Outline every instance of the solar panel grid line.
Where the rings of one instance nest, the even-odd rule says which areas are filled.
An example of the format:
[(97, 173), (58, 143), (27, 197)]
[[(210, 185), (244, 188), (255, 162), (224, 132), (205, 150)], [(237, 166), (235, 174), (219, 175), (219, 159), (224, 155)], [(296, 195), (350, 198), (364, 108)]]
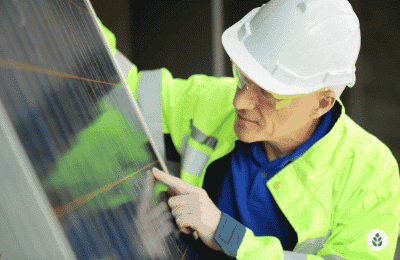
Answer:
[(67, 1), (70, 3), (78, 7), (79, 8), (80, 8), (85, 11), (88, 12), (88, 10), (83, 8), (83, 7), (71, 1)]
[(153, 165), (158, 162), (154, 162), (128, 176), (126, 176), (119, 180), (113, 183), (108, 184), (97, 190), (93, 191), (88, 194), (85, 194), (73, 201), (63, 206), (54, 209), (55, 214), (57, 218), (61, 218), (64, 215), (86, 203), (99, 194), (108, 190), (121, 183), (127, 179), (140, 172), (146, 168)]
[(58, 76), (68, 78), (72, 78), (84, 81), (99, 83), (106, 84), (113, 86), (121, 86), (121, 85), (114, 83), (110, 83), (97, 80), (90, 79), (77, 76), (49, 69), (47, 69), (32, 65), (21, 62), (18, 62), (11, 60), (0, 58), (0, 66), (4, 68), (9, 68), (19, 70), (23, 70), (35, 72), (40, 73), (45, 73), (54, 76)]

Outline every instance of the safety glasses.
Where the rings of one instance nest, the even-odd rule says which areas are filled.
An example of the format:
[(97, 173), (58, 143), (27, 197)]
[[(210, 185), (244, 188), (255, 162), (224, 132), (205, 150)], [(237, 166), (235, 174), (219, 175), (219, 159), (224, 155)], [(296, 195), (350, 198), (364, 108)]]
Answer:
[[(297, 97), (293, 95), (288, 96), (280, 95), (272, 93), (267, 92), (260, 87), (259, 86), (262, 97), (263, 103), (275, 109), (280, 109), (285, 107), (289, 105), (294, 97)], [(232, 64), (233, 74), (237, 84), (238, 89), (248, 88), (250, 83), (250, 80), (238, 69), (236, 65), (232, 61)]]
[(250, 82), (247, 77), (244, 76), (238, 69), (236, 65), (232, 62), (233, 73), (234, 77), (235, 78), (237, 82), (237, 86), (241, 89), (245, 87), (248, 88), (249, 82)]

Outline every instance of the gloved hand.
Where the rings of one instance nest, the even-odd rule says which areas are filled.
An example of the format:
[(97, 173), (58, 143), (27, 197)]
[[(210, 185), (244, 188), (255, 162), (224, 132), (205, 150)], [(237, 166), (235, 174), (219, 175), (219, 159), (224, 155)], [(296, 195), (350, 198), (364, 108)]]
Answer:
[[(155, 179), (151, 171), (147, 171), (143, 180), (143, 187), (142, 192), (137, 210), (137, 214), (134, 216), (133, 223), (136, 229), (136, 237), (135, 245), (144, 254), (144, 258), (151, 257), (151, 259), (155, 259), (159, 258), (162, 259), (169, 254), (168, 239), (179, 239), (179, 230), (175, 223), (168, 204), (167, 192), (161, 192), (159, 196), (159, 203), (153, 207), (153, 195)], [(172, 238), (169, 237), (171, 234)]]
[(168, 200), (168, 205), (172, 208), (172, 213), (180, 230), (188, 234), (193, 231), (197, 231), (201, 241), (210, 248), (219, 251), (223, 251), (214, 238), (216, 232), (221, 218), (222, 213), (209, 197), (206, 191), (189, 183), (168, 174), (153, 167), (153, 175), (159, 180), (169, 186), (168, 193), (172, 195)]

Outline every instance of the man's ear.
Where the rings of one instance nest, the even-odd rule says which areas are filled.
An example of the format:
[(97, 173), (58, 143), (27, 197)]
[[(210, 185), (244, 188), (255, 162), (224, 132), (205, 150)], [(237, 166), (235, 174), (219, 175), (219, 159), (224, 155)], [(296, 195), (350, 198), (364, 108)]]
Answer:
[(311, 116), (315, 119), (322, 117), (325, 114), (333, 107), (336, 101), (335, 94), (332, 90), (329, 89), (329, 90), (318, 93), (317, 98), (319, 102), (318, 103), (318, 107), (315, 109), (313, 115)]

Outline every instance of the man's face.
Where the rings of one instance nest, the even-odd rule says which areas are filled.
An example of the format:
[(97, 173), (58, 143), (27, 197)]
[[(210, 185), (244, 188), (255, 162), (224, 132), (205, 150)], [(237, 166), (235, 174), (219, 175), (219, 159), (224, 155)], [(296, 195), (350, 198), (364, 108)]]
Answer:
[(236, 94), (233, 102), (236, 112), (236, 118), (234, 128), (237, 137), (244, 142), (250, 143), (258, 141), (264, 141), (277, 142), (289, 139), (299, 139), (304, 135), (309, 133), (303, 133), (302, 128), (307, 129), (307, 127), (313, 119), (312, 112), (319, 104), (316, 93), (305, 96), (301, 96), (292, 99), (290, 104), (284, 108), (277, 109), (275, 104), (285, 100), (278, 100), (267, 91), (258, 86), (250, 80), (249, 88), (237, 88)]

